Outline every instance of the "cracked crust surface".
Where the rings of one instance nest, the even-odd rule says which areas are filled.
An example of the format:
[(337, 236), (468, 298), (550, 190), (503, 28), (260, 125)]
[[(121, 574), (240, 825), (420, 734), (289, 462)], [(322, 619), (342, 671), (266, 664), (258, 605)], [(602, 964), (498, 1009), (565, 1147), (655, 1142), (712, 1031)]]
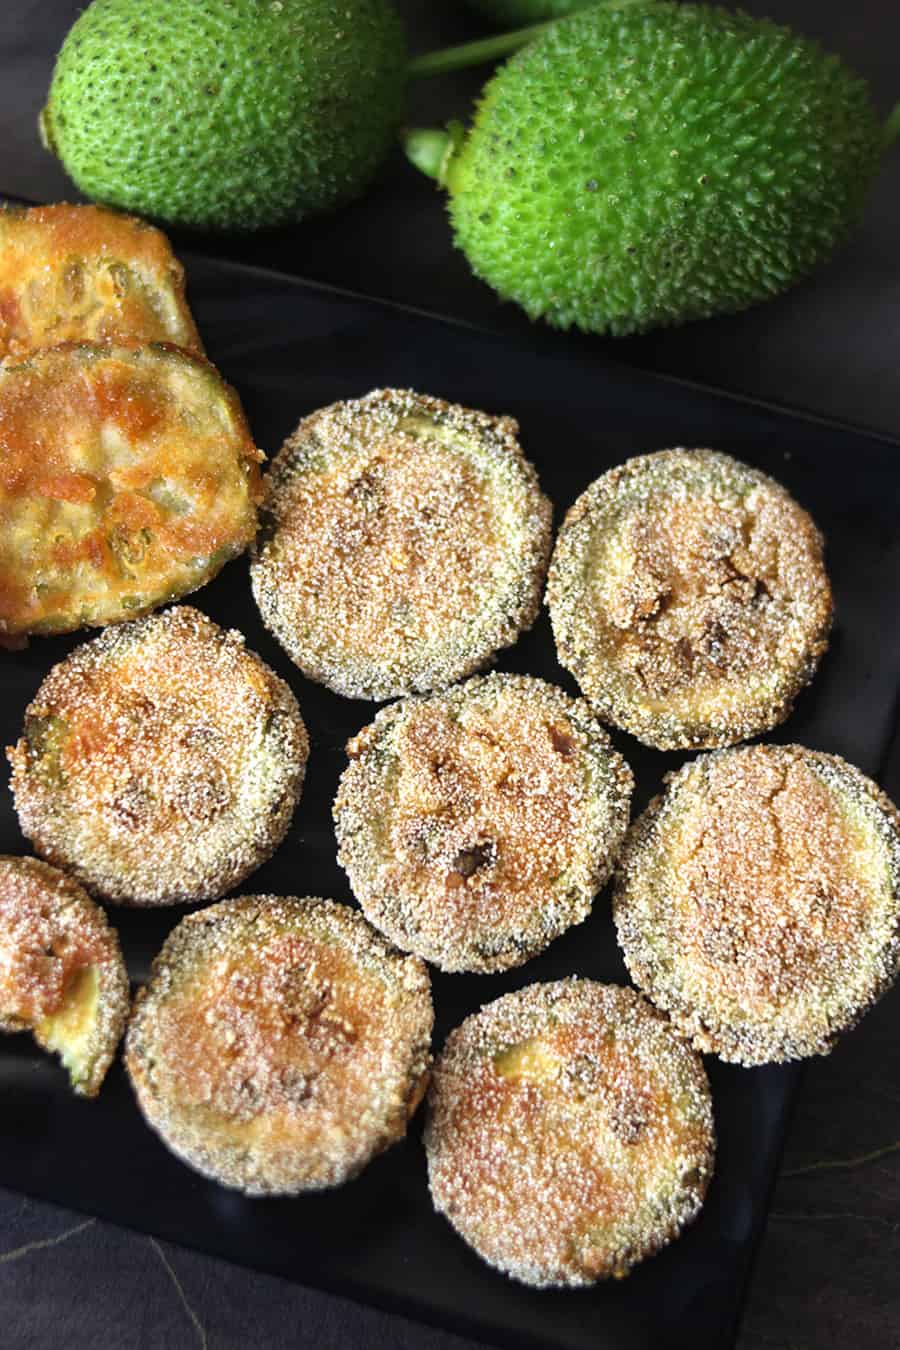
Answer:
[(20, 360), (35, 349), (70, 341), (119, 341), (133, 338), (145, 342), (169, 342), (202, 355), (202, 346), (186, 301), (183, 270), (162, 232), (136, 218), (93, 205), (55, 204), (30, 208), (0, 207), (0, 359)]
[(537, 678), (496, 673), (474, 678), (441, 694), (404, 700), (387, 707), (347, 745), (350, 762), (341, 779), (334, 809), (340, 861), (368, 918), (394, 942), (449, 971), (498, 971), (522, 964), (589, 913), (595, 895), (608, 879), (628, 822), (632, 775), (586, 703)]
[(666, 790), (631, 827), (619, 864), (613, 908), (619, 940), (631, 977), (699, 1048), (736, 1063), (751, 1065), (827, 1053), (836, 1041), (893, 982), (900, 963), (900, 815), (872, 781), (840, 758), (798, 746), (760, 745), (701, 756), (668, 778)]
[(441, 688), (482, 667), (498, 649), (511, 644), (536, 618), (550, 545), (551, 508), (517, 442), (517, 423), (409, 391), (387, 389), (325, 408), (304, 419), (277, 456), (269, 474), (261, 534), (251, 571), (253, 590), (263, 621), (305, 674), (345, 696), (378, 700)]
[(102, 910), (75, 881), (35, 858), (2, 856), (0, 860), (0, 1030), (5, 1032), (32, 1031), (38, 1044), (61, 1055), (75, 1093), (88, 1097), (97, 1096), (124, 1030), (130, 1002), (129, 982), (117, 935)]
[(336, 1186), (357, 1174), (377, 1154), (402, 1137), (427, 1083), (433, 1015), (427, 970), (418, 959), (397, 953), (355, 910), (328, 900), (254, 896), (221, 903), (182, 919), (156, 958), (148, 985), (139, 993), (127, 1035), (126, 1065), (145, 1119), (182, 1160), (206, 1176), (249, 1194), (290, 1194)]
[(488, 1004), (451, 1033), (434, 1069), (425, 1137), (431, 1192), (436, 1207), (482, 1258), (519, 1281), (539, 1287), (588, 1285), (602, 1278), (626, 1276), (635, 1264), (674, 1239), (698, 1215), (713, 1171), (714, 1137), (711, 1095), (701, 1059), (657, 1011), (632, 989), (572, 979), (548, 984), (534, 984)]
[(823, 541), (811, 518), (778, 483), (757, 470), (716, 451), (675, 449), (633, 458), (595, 481), (570, 509), (560, 530), (549, 572), (547, 596), (559, 660), (571, 671), (603, 720), (625, 729), (645, 743), (663, 750), (725, 746), (771, 729), (789, 716), (796, 695), (811, 679), (828, 643), (833, 602), (823, 559)]
[(0, 364), (0, 639), (31, 633), (55, 633), (127, 620), (200, 587), (248, 546), (255, 534), (261, 454), (254, 446), (238, 397), (206, 360), (168, 344), (138, 345), (80, 342), (35, 351), (20, 364)]
[(224, 630), (194, 608), (183, 606), (107, 631), (52, 668), (25, 713), (24, 735), (9, 752), (14, 797), (21, 828), (41, 856), (66, 868), (95, 893), (119, 904), (156, 905), (219, 897), (267, 860), (284, 837), (302, 789), (308, 750), (308, 736), (293, 693), (257, 656), (246, 649), (240, 633)]

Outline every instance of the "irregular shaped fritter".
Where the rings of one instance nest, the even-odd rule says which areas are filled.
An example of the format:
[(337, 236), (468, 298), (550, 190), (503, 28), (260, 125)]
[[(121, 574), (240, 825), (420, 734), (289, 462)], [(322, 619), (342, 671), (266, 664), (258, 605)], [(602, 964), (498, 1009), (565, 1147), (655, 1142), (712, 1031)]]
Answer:
[(756, 745), (700, 757), (669, 777), (667, 789), (632, 826), (620, 861), (613, 912), (625, 961), (635, 982), (702, 1051), (713, 1051), (725, 1060), (750, 1065), (825, 1054), (893, 982), (900, 964), (900, 814), (875, 784), (842, 758), (794, 745)]
[(40, 1047), (59, 1054), (75, 1092), (86, 1097), (97, 1096), (126, 1025), (129, 1003), (129, 982), (117, 935), (102, 910), (75, 881), (33, 857), (0, 857), (0, 1030), (5, 1032), (32, 1031)]
[(427, 971), (419, 959), (398, 954), (353, 909), (327, 900), (257, 896), (224, 902), (181, 920), (154, 962), (149, 984), (138, 995), (126, 1042), (126, 1064), (143, 1114), (171, 1150), (201, 1174), (249, 1194), (294, 1194), (338, 1185), (357, 1174), (377, 1154), (402, 1137), (427, 1085), (433, 1015)]
[(425, 1137), (431, 1193), (436, 1207), (483, 1259), (519, 1281), (534, 1286), (578, 1286), (629, 1274), (633, 1266), (671, 1241), (700, 1211), (713, 1170), (714, 1134), (710, 1090), (700, 1057), (673, 1032), (667, 1020), (631, 989), (572, 979), (548, 984), (534, 984), (488, 1004), (451, 1033), (434, 1069)]
[(263, 620), (304, 673), (346, 696), (379, 700), (445, 686), (483, 666), (497, 649), (510, 645), (535, 619), (550, 545), (551, 508), (518, 444), (516, 423), (408, 391), (378, 390), (361, 399), (332, 405), (305, 418), (280, 451), (270, 473), (261, 542), (252, 569), (253, 589)]
[(255, 535), (261, 454), (254, 445), (237, 396), (206, 361), (165, 343), (143, 346), (77, 343), (37, 351), (21, 364), (0, 366), (0, 636), (69, 631), (83, 625), (101, 625), (130, 618), (204, 585), (231, 558), (243, 551)]
[(25, 713), (24, 735), (8, 753), (13, 767), (12, 788), (22, 830), (43, 857), (66, 868), (94, 892), (117, 904), (158, 905), (218, 898), (268, 859), (283, 839), (301, 792), (308, 753), (308, 736), (293, 693), (232, 630), (225, 631), (195, 609), (184, 606), (107, 631), (52, 668)]
[(145, 343), (167, 341), (201, 354), (202, 346), (186, 301), (183, 270), (162, 233), (141, 220), (96, 206), (59, 204), (29, 208), (0, 206), (0, 358), (22, 359), (33, 350), (70, 341), (140, 340)]
[(724, 746), (771, 729), (789, 716), (795, 696), (811, 678), (827, 645), (832, 615), (831, 591), (823, 560), (823, 540), (810, 517), (779, 484), (759, 471), (716, 451), (675, 449), (633, 458), (595, 481), (572, 506), (561, 527), (550, 568), (547, 597), (560, 662), (570, 670), (602, 719), (663, 750)]
[(339, 859), (368, 918), (402, 949), (413, 951), (447, 971), (497, 971), (520, 965), (589, 913), (593, 898), (609, 876), (628, 823), (632, 775), (586, 703), (537, 678), (497, 673), (472, 679), (443, 693), (392, 704), (347, 745), (350, 763), (342, 776), (335, 805)]

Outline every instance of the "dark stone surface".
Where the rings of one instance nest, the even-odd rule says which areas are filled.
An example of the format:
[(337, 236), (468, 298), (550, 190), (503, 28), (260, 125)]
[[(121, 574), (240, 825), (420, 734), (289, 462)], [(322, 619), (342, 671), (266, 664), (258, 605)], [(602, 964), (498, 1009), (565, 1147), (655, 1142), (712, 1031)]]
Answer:
[[(739, 1343), (742, 1350), (883, 1350), (900, 1344), (900, 1298), (896, 1276), (900, 1239), (900, 1063), (897, 1031), (900, 994), (890, 995), (827, 1060), (813, 1062), (806, 1072)], [(112, 1350), (157, 1350), (351, 1346), (461, 1348), (463, 1341), (96, 1222), (0, 1192), (0, 1344), (9, 1350), (103, 1347)], [(789, 295), (749, 313), (626, 341), (595, 341), (598, 354), (800, 407), (900, 436), (897, 353), (900, 336), (900, 266), (896, 253), (900, 151), (893, 152), (876, 187), (863, 225), (833, 263)], [(205, 241), (209, 250), (275, 265), (318, 280), (452, 314), (551, 345), (559, 339), (528, 323), (469, 276), (463, 259), (453, 252), (439, 197), (397, 155), (368, 199), (341, 214), (262, 241)], [(35, 141), (34, 122), (48, 82), (53, 53), (80, 6), (75, 0), (7, 0), (0, 12), (0, 190), (44, 201), (74, 196), (63, 175)], [(893, 0), (857, 0), (850, 6), (803, 0), (745, 0), (745, 7), (815, 34), (870, 78), (883, 111), (900, 92), (896, 76), (900, 10)], [(450, 0), (404, 1), (417, 49), (464, 38), (478, 31)], [(411, 115), (419, 122), (463, 112), (481, 81), (469, 72), (414, 89)], [(887, 790), (900, 796), (900, 753), (884, 768)]]

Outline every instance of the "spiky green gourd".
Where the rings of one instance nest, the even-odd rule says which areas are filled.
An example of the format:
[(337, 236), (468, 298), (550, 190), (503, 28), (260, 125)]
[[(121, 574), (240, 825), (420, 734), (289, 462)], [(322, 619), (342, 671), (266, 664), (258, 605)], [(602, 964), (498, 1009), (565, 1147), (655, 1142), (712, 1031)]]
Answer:
[(596, 0), (464, 0), (468, 7), (478, 12), (500, 27), (512, 27), (567, 16), (596, 2)]
[(335, 206), (359, 195), (378, 169), (403, 118), (407, 50), (401, 24), (388, 0), (178, 0), (94, 0), (71, 28), (59, 55), (41, 125), (45, 140), (86, 196), (174, 224), (214, 229), (247, 229), (286, 223)]
[(624, 9), (593, 8), (550, 26), (501, 68), (485, 88), (470, 133), (411, 133), (409, 155), (447, 187), (455, 238), (476, 273), (499, 293), (555, 325), (620, 335), (742, 308), (784, 289), (826, 257), (858, 215), (877, 165), (884, 136), (864, 82), (815, 44), (773, 24), (716, 8), (663, 2)]

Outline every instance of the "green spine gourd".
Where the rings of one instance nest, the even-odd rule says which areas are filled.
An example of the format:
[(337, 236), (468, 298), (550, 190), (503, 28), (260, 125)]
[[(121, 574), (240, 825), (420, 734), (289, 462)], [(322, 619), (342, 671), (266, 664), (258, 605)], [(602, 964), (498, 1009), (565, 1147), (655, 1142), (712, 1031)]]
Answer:
[(343, 0), (339, 6), (324, 0), (94, 0), (72, 27), (59, 54), (42, 122), (42, 136), (86, 196), (174, 224), (211, 229), (250, 229), (295, 221), (351, 200), (366, 187), (389, 149), (403, 117), (406, 51), (401, 23), (387, 0)]
[(827, 256), (859, 214), (885, 138), (864, 82), (813, 43), (767, 21), (700, 5), (661, 3), (623, 9), (593, 8), (550, 26), (504, 65), (486, 86), (468, 137), (455, 133), (449, 154), (432, 142), (418, 166), (436, 171), (447, 189), (455, 239), (478, 276), (528, 312), (558, 327), (622, 335), (743, 308), (785, 289)]

